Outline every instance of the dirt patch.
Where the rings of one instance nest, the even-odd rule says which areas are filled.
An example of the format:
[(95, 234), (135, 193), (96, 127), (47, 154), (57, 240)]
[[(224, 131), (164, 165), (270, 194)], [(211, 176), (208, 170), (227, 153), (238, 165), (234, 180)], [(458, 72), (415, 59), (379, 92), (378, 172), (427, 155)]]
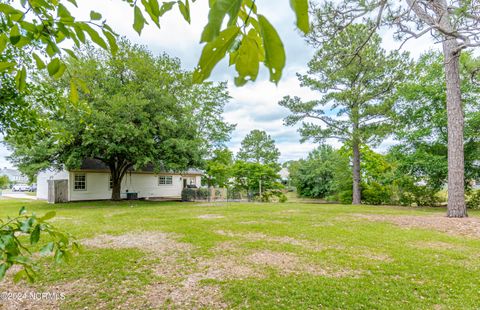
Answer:
[(185, 252), (191, 250), (192, 246), (187, 243), (182, 243), (175, 240), (178, 236), (171, 234), (155, 232), (139, 232), (137, 233), (130, 233), (122, 235), (112, 236), (114, 235), (99, 235), (90, 239), (85, 239), (80, 242), (83, 245), (88, 247), (107, 248), (136, 248), (157, 254), (162, 254), (170, 252)]
[(152, 307), (157, 308), (167, 308), (196, 309), (200, 308), (215, 309), (220, 309), (227, 308), (227, 304), (223, 301), (219, 286), (211, 284), (205, 284), (201, 281), (208, 280), (216, 280), (221, 281), (235, 279), (243, 279), (251, 277), (260, 277), (254, 268), (242, 263), (238, 257), (218, 255), (209, 259), (196, 258), (198, 259), (188, 258), (189, 265), (182, 265), (170, 257), (165, 257), (162, 264), (157, 266), (156, 273), (160, 276), (165, 279), (147, 287), (146, 294), (146, 298)]
[(480, 218), (448, 218), (444, 216), (427, 216), (391, 215), (378, 215), (356, 214), (353, 216), (373, 221), (383, 221), (392, 223), (401, 227), (431, 229), (454, 235), (467, 236), (478, 238), (480, 238)]
[(423, 248), (441, 250), (456, 250), (458, 251), (467, 250), (467, 248), (463, 246), (440, 241), (426, 241), (424, 242), (415, 242), (412, 246), (416, 247), (417, 248)]
[(222, 207), (227, 206), (227, 204), (222, 202), (211, 202), (209, 203), (201, 203), (195, 204), (195, 206), (202, 207)]
[(271, 220), (259, 221), (254, 220), (250, 221), (246, 221), (238, 222), (238, 224), (247, 225), (264, 224), (285, 224), (285, 222), (283, 221), (275, 220)]
[(218, 219), (225, 218), (224, 216), (217, 214), (203, 214), (205, 215), (201, 215), (196, 218), (203, 219)]
[(262, 241), (275, 242), (283, 244), (288, 244), (296, 246), (300, 246), (313, 251), (319, 251), (327, 249), (325, 248), (330, 248), (308, 240), (297, 239), (287, 236), (270, 236), (260, 233), (236, 233), (229, 231), (219, 230), (215, 233), (225, 236), (246, 239), (250, 241)]
[(145, 298), (149, 301), (149, 305), (154, 308), (171, 309), (223, 309), (227, 308), (227, 304), (222, 301), (222, 295), (218, 286), (212, 285), (199, 286), (197, 282), (187, 280), (180, 284), (174, 284), (166, 282), (159, 282), (147, 288)]
[(5, 310), (32, 309), (43, 309), (47, 310), (52, 309), (59, 309), (62, 303), (82, 298), (82, 294), (95, 291), (93, 285), (83, 280), (78, 280), (50, 286), (43, 286), (39, 287), (25, 283), (23, 282), (15, 285), (9, 276), (6, 280), (0, 283), (0, 293), (7, 293), (9, 294), (8, 298), (5, 298), (0, 305), (0, 309)]
[(292, 273), (297, 274), (305, 273), (318, 276), (335, 277), (356, 276), (360, 274), (360, 271), (348, 270), (330, 270), (309, 262), (306, 262), (296, 255), (292, 253), (277, 252), (269, 251), (262, 251), (251, 254), (248, 258), (252, 263), (258, 264), (264, 266), (269, 266), (279, 270), (281, 273), (288, 274)]
[(393, 262), (393, 259), (389, 256), (385, 254), (375, 253), (368, 252), (360, 254), (358, 256), (371, 260), (383, 262)]

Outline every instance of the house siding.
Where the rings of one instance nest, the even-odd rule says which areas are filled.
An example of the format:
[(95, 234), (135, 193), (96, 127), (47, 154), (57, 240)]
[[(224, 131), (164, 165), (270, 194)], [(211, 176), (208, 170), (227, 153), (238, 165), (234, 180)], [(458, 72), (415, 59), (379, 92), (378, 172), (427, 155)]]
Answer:
[(64, 179), (68, 180), (69, 176), (68, 172), (64, 171), (51, 170), (47, 170), (47, 171), (40, 172), (37, 176), (37, 199), (43, 200), (47, 200), (48, 198), (48, 180), (60, 180)]
[[(164, 185), (159, 185), (158, 179), (159, 175), (143, 173), (127, 173), (122, 180), (121, 189), (121, 197), (126, 199), (126, 192), (134, 192), (138, 194), (138, 198), (164, 197), (169, 198), (180, 198), (183, 187), (183, 179), (187, 177), (187, 184), (193, 182), (199, 187), (201, 184), (201, 176), (186, 176), (171, 174), (161, 174), (163, 175), (172, 175), (172, 184)], [(95, 172), (71, 171), (69, 177), (69, 201), (98, 200), (111, 199), (111, 190), (109, 187), (110, 173)], [(84, 173), (86, 177), (86, 190), (74, 190), (74, 177), (76, 173)]]

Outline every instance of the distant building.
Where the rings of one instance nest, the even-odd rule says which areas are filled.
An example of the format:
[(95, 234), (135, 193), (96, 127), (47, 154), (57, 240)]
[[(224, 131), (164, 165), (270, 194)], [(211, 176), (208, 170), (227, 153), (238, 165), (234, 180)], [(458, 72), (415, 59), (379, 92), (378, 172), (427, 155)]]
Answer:
[(289, 173), (288, 168), (282, 168), (279, 173), (282, 184), (287, 185), (289, 185)]
[(12, 183), (26, 183), (29, 181), (27, 176), (24, 175), (19, 171), (15, 169), (12, 169), (4, 167), (3, 169), (0, 169), (0, 176), (4, 176), (3, 175), (7, 176)]

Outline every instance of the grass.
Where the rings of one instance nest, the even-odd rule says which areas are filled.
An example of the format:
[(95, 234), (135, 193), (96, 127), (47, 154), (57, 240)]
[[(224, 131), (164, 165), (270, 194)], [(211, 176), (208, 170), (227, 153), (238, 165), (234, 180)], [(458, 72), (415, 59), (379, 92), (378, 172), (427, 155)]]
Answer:
[[(70, 264), (55, 265), (45, 258), (40, 259), (41, 267), (37, 283), (32, 286), (0, 286), (0, 292), (5, 290), (66, 291), (66, 298), (53, 306), (49, 304), (42, 307), (70, 309), (91, 308), (108, 309), (119, 308), (241, 308), (284, 309), (298, 308), (405, 309), (476, 309), (480, 304), (480, 239), (467, 236), (458, 236), (427, 229), (400, 227), (388, 222), (367, 220), (356, 215), (425, 216), (441, 215), (446, 211), (436, 208), (411, 208), (289, 203), (283, 204), (220, 204), (216, 205), (158, 202), (88, 202), (52, 205), (36, 201), (0, 200), (0, 217), (14, 215), (23, 204), (30, 210), (41, 214), (51, 210), (57, 210), (56, 225), (76, 236), (80, 240), (94, 240), (101, 235), (114, 236), (154, 236), (158, 233), (167, 233), (173, 246), (164, 252), (152, 250), (140, 242), (136, 248), (106, 245), (102, 247), (86, 246), (83, 253)], [(470, 217), (479, 217), (480, 213), (470, 211)], [(206, 276), (209, 270), (216, 270), (215, 276)], [(265, 260), (256, 263), (251, 257)], [(235, 268), (243, 265), (240, 272)]]

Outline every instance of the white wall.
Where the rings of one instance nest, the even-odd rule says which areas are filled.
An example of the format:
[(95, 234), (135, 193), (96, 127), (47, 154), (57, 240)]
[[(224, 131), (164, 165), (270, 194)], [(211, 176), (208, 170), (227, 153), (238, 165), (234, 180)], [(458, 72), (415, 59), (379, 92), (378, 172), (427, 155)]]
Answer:
[(56, 170), (48, 170), (46, 171), (40, 172), (37, 176), (37, 199), (47, 200), (48, 198), (48, 180), (56, 180), (69, 179), (69, 173), (63, 170), (60, 171)]
[[(121, 190), (122, 198), (126, 198), (126, 191), (138, 193), (138, 198), (157, 197), (161, 197), (180, 198), (183, 187), (183, 178), (187, 178), (187, 185), (192, 180), (199, 188), (201, 184), (201, 176), (190, 176), (172, 175), (172, 185), (158, 185), (158, 175), (152, 174), (128, 173), (123, 177)], [(111, 198), (111, 190), (109, 187), (110, 173), (104, 172), (85, 172), (86, 178), (86, 190), (74, 190), (74, 177), (75, 173), (85, 173), (83, 172), (70, 172), (69, 181), (69, 201), (90, 200), (102, 200)]]

